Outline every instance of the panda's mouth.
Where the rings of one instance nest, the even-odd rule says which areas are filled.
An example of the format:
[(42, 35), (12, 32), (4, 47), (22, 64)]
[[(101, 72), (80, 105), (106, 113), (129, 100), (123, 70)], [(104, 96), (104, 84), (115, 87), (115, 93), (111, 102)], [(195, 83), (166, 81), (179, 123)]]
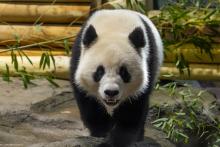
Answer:
[(113, 100), (104, 100), (104, 101), (107, 105), (112, 106), (116, 105), (116, 104), (120, 101), (115, 99)]

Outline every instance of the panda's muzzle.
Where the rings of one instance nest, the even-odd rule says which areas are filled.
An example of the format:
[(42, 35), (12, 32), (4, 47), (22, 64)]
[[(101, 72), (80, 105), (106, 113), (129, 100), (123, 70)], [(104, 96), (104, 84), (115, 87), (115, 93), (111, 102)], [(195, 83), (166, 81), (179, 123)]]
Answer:
[(107, 105), (115, 105), (120, 101), (116, 99), (116, 98), (119, 93), (119, 91), (117, 90), (105, 90), (104, 92), (107, 98), (104, 100)]
[(119, 91), (117, 90), (105, 90), (104, 93), (110, 98), (112, 98), (118, 95), (119, 93)]
[(119, 101), (120, 100), (112, 99), (105, 99), (104, 102), (108, 105), (112, 106), (116, 105)]

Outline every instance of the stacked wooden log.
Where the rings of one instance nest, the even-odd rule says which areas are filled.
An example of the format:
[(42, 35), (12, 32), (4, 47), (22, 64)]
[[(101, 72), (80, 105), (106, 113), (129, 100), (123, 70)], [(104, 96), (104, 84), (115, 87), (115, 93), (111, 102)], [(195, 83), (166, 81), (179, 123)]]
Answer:
[[(198, 48), (191, 44), (186, 44), (179, 47), (177, 51), (175, 49), (171, 52), (166, 52), (166, 54), (164, 64), (162, 68), (162, 75), (166, 75), (168, 76), (163, 76), (164, 79), (183, 79), (187, 80), (187, 79), (208, 80), (219, 80), (220, 78), (220, 44), (213, 44), (212, 55), (212, 59), (207, 53), (203, 52)], [(175, 66), (174, 62), (176, 57), (175, 55), (180, 51), (188, 62), (189, 62), (190, 75), (188, 75), (188, 71), (186, 68), (185, 73), (186, 74), (181, 74), (180, 72)], [(167, 75), (172, 75), (170, 76)]]
[[(67, 62), (68, 58), (64, 49), (64, 42), (63, 38), (67, 38), (67, 43), (72, 44), (74, 37), (78, 32), (82, 24), (90, 11), (90, 0), (0, 0), (0, 68), (0, 73), (3, 73), (5, 70), (5, 64), (9, 65), (11, 75), (16, 75), (16, 72), (11, 62), (11, 51), (7, 51), (7, 49), (19, 46), (26, 46), (23, 50), (26, 55), (32, 60), (33, 64), (32, 66), (26, 59), (17, 58), (20, 68), (25, 67), (27, 71), (34, 73), (45, 74), (49, 72), (53, 71), (56, 76), (62, 78), (67, 78), (68, 67), (64, 67), (70, 62)], [(51, 51), (51, 52), (56, 60), (57, 70), (53, 69), (53, 67), (43, 70), (39, 70), (39, 64), (41, 56), (44, 51)], [(43, 42), (51, 42), (44, 45), (33, 45), (36, 44), (40, 44)], [(18, 55), (20, 53), (15, 50), (12, 52)], [(60, 75), (59, 73), (64, 73), (64, 75)]]
[(21, 45), (24, 45), (38, 42), (48, 40), (60, 38), (70, 36), (77, 33), (80, 28), (80, 26), (89, 12), (90, 10), (89, 1), (83, 0), (84, 1), (76, 0), (39, 0), (41, 1), (33, 0), (0, 0), (0, 20), (1, 24), (0, 25), (0, 46), (9, 45), (13, 45), (19, 39)]
[[(66, 54), (64, 41), (65, 39), (70, 48), (74, 40), (75, 36), (78, 32), (81, 26), (91, 9), (90, 7), (91, 1), (89, 0), (0, 0), (0, 67), (0, 74), (6, 71), (6, 63), (10, 68), (11, 75), (16, 75), (16, 72), (11, 62), (11, 51), (7, 51), (8, 48), (15, 48), (18, 46), (25, 46), (23, 50), (25, 54), (29, 56), (33, 63), (33, 65), (26, 59), (17, 58), (18, 61), (21, 68), (25, 67), (27, 71), (33, 73), (41, 75), (52, 73), (57, 77), (67, 79), (69, 76), (68, 72), (69, 70), (69, 56)], [(183, 45), (177, 50), (170, 52), (166, 52), (165, 62), (161, 70), (161, 78), (168, 79), (200, 79), (204, 80), (213, 79), (220, 79), (220, 50), (219, 37), (216, 38), (217, 43), (213, 45), (214, 49), (212, 50), (213, 56), (213, 60), (206, 54), (200, 52), (202, 51), (190, 44)], [(191, 75), (189, 77), (187, 74), (181, 75), (178, 69), (176, 68), (174, 63), (176, 54), (180, 49), (190, 63), (190, 70)], [(39, 65), (42, 53), (46, 51), (51, 51), (55, 59), (57, 68), (56, 69), (52, 66), (49, 68), (39, 69)], [(19, 55), (18, 51), (14, 50), (15, 54)], [(41, 43), (50, 42), (46, 44)]]
[[(173, 79), (188, 79), (209, 80), (219, 80), (220, 78), (220, 27), (213, 28), (209, 28), (205, 26), (204, 26), (202, 30), (202, 34), (210, 33), (206, 36), (210, 36), (212, 40), (211, 46), (209, 47), (209, 51), (205, 50), (206, 49), (201, 49), (192, 44), (182, 44), (181, 46), (175, 47), (175, 46), (170, 48), (170, 51), (166, 51), (166, 54), (164, 64), (162, 70), (162, 74), (165, 75), (173, 75), (173, 77), (172, 78), (168, 76), (163, 78)], [(186, 68), (184, 74), (180, 74), (182, 73), (175, 67), (175, 62), (178, 55), (182, 54), (184, 58), (189, 64), (189, 72)], [(210, 29), (210, 32), (204, 32), (208, 29)]]

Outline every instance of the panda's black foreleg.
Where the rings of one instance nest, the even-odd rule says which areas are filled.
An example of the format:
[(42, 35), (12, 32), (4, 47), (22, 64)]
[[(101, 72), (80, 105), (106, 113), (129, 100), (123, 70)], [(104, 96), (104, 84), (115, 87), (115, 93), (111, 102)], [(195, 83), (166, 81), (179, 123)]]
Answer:
[(95, 102), (92, 102), (85, 104), (80, 108), (81, 113), (81, 117), (85, 126), (89, 129), (90, 133), (91, 136), (98, 137), (105, 137), (109, 131), (112, 126), (111, 119), (109, 115), (105, 112), (104, 111), (99, 105), (94, 103)]
[(97, 147), (133, 147), (131, 146), (135, 144), (135, 142), (143, 140), (144, 136), (144, 126), (147, 113), (148, 105), (147, 97), (145, 97), (146, 95), (140, 97), (135, 100), (129, 101), (120, 106), (115, 112), (114, 116), (113, 116), (115, 121), (115, 125), (106, 139), (104, 143), (101, 144)]
[(116, 126), (109, 136), (107, 137), (105, 142), (99, 145), (98, 147), (133, 147), (132, 145), (139, 140), (137, 139), (139, 135), (138, 136), (140, 128), (131, 128)]
[(113, 125), (111, 116), (107, 113), (102, 105), (95, 100), (95, 98), (86, 96), (85, 95), (84, 93), (78, 92), (79, 93), (75, 93), (75, 95), (80, 112), (81, 118), (85, 126), (89, 129), (91, 136), (98, 137), (105, 137), (109, 131), (112, 127), (112, 125)]

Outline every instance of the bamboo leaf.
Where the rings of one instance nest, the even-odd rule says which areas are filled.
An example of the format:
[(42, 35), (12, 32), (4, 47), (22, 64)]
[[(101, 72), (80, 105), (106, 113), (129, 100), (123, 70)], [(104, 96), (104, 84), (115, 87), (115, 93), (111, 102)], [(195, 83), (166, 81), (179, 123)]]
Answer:
[(11, 81), (10, 78), (10, 74), (9, 67), (6, 63), (5, 67), (6, 65), (6, 70), (3, 74), (3, 77), (2, 77), (4, 81), (10, 82)]
[(29, 84), (31, 84), (31, 79), (35, 79), (33, 78), (35, 77), (27, 72), (25, 67), (22, 68), (24, 69), (19, 70), (18, 73), (20, 76), (23, 83), (24, 88), (27, 89)]
[(45, 58), (45, 54), (44, 52), (41, 56), (40, 62), (39, 65), (40, 70), (44, 62)]
[(188, 139), (189, 137), (187, 135), (180, 132), (178, 132), (176, 133), (183, 137)]
[(46, 53), (45, 56), (43, 64), (43, 70), (46, 68), (48, 57)]
[(13, 62), (15, 70), (18, 71), (18, 64), (17, 55), (15, 54), (13, 54)]
[(22, 79), (25, 90), (26, 88), (27, 90), (28, 86), (26, 78), (23, 76), (22, 75)]
[(21, 50), (21, 53), (24, 55), (31, 65), (33, 65), (33, 63), (29, 57), (27, 56), (25, 52)]
[(47, 52), (47, 65), (49, 69), (50, 67), (50, 56)]
[(168, 120), (168, 118), (162, 118), (158, 119), (152, 122), (153, 124), (159, 122), (163, 122)]
[(50, 57), (51, 57), (54, 68), (55, 72), (56, 70), (56, 62), (52, 53), (51, 51), (50, 53)]
[(69, 44), (67, 39), (65, 39), (64, 42), (64, 48), (67, 55), (70, 55), (70, 49)]
[(205, 15), (203, 19), (206, 20), (207, 19), (211, 19), (209, 18), (217, 12), (217, 9), (215, 9), (211, 11), (206, 15)]
[(56, 87), (60, 87), (53, 79), (51, 76), (47, 76), (49, 77), (46, 77), (47, 81)]
[(17, 51), (19, 56), (20, 56), (21, 61), (23, 62), (23, 57), (21, 52), (22, 51), (18, 49)]

